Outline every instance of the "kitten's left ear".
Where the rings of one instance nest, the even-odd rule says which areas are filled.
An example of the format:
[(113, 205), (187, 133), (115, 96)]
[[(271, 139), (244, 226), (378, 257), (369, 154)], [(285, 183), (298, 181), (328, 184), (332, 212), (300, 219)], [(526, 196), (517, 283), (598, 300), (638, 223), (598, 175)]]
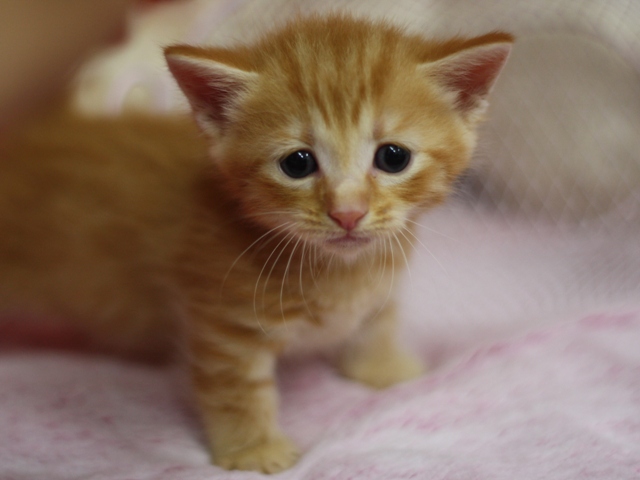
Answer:
[(462, 45), (462, 49), (439, 60), (420, 66), (428, 75), (447, 90), (455, 94), (455, 107), (462, 113), (464, 117), (472, 121), (479, 119), (485, 111), (488, 104), (487, 98), (499, 75), (506, 62), (511, 50), (513, 39), (509, 34), (496, 33), (470, 40), (471, 46)]
[(233, 119), (233, 112), (239, 98), (248, 91), (258, 75), (238, 65), (228, 51), (224, 50), (205, 49), (186, 45), (170, 46), (165, 49), (165, 57), (169, 68), (179, 86), (186, 96), (193, 110), (196, 120), (205, 133), (215, 137), (220, 134)]

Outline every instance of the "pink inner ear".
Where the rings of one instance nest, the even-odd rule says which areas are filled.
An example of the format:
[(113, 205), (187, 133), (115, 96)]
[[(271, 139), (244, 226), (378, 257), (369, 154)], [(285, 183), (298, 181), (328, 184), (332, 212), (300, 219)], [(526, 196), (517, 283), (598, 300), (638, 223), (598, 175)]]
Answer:
[(446, 86), (452, 90), (458, 92), (458, 107), (464, 111), (468, 111), (476, 107), (479, 101), (488, 95), (507, 59), (510, 49), (508, 45), (497, 45), (490, 49), (483, 48), (476, 52), (471, 51), (455, 57), (441, 67), (439, 76), (443, 79)]
[(227, 109), (237, 95), (244, 87), (242, 82), (230, 75), (190, 63), (190, 62), (168, 56), (167, 61), (170, 70), (195, 111), (204, 112), (214, 122), (221, 124), (227, 122)]

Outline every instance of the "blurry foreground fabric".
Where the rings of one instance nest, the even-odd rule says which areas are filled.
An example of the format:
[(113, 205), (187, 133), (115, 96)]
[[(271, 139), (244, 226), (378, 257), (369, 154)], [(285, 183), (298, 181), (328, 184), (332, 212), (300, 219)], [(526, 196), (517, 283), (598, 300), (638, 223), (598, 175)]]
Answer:
[[(299, 464), (276, 478), (296, 480), (360, 479), (364, 480), (417, 479), (441, 480), (583, 479), (630, 480), (640, 478), (640, 350), (640, 312), (615, 315), (595, 315), (562, 327), (557, 327), (484, 348), (448, 368), (408, 384), (377, 393), (338, 378), (321, 362), (312, 362), (282, 368), (283, 425), (306, 451)], [(255, 479), (264, 477), (253, 472), (226, 472), (209, 464), (192, 411), (187, 410), (172, 373), (104, 360), (48, 355), (17, 355), (3, 356), (0, 362), (0, 431), (0, 475), (1, 479), (60, 480), (87, 478), (99, 480), (174, 480)]]

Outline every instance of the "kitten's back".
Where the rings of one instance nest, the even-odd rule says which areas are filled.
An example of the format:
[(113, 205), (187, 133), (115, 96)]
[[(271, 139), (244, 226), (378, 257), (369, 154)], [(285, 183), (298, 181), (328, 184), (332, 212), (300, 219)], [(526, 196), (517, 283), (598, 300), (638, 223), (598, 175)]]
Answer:
[[(169, 260), (189, 207), (187, 193), (195, 174), (206, 165), (206, 149), (189, 119), (133, 116), (114, 119), (87, 119), (63, 112), (57, 112), (35, 122), (2, 147), (0, 169), (0, 312), (58, 315), (81, 325), (91, 322), (90, 330), (105, 346), (124, 350), (139, 343), (142, 335), (150, 350), (161, 348), (175, 312), (167, 297)], [(167, 328), (148, 328), (151, 321)]]

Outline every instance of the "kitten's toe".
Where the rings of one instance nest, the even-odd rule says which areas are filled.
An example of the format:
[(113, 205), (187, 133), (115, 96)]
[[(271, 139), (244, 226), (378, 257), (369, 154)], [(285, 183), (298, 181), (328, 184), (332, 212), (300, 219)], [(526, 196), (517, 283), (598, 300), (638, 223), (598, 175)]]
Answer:
[(217, 456), (215, 456), (215, 463), (221, 467), (230, 470), (244, 470), (257, 471), (269, 474), (277, 473), (290, 467), (296, 463), (299, 453), (295, 445), (288, 439), (284, 437), (280, 437), (249, 447)]
[(382, 389), (390, 386), (416, 378), (424, 374), (426, 370), (422, 362), (415, 355), (400, 351), (392, 354), (371, 356), (372, 357), (355, 357), (345, 358), (340, 367), (343, 374), (347, 377), (365, 384), (374, 388)]

